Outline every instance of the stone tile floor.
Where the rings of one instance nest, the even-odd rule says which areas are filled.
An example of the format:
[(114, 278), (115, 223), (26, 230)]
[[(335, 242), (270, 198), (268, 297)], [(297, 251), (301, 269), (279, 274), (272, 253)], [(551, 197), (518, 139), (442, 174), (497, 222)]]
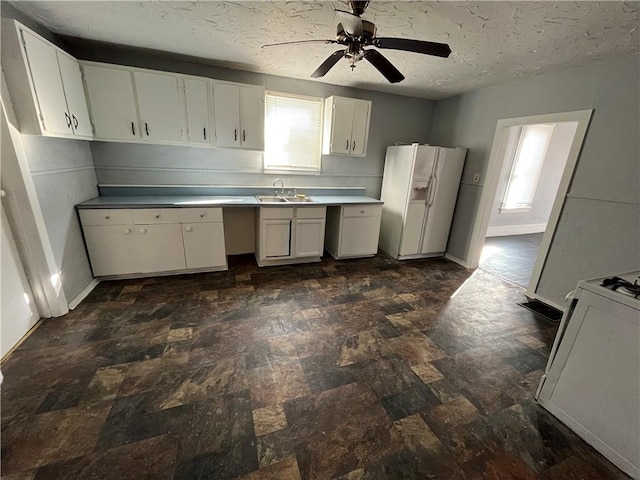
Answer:
[(480, 264), (480, 268), (518, 285), (526, 288), (530, 280), (543, 236), (543, 233), (494, 237), (486, 237)]
[(515, 303), (523, 299), (522, 290), (480, 269), (473, 273), (443, 259), (399, 262), (380, 256), (369, 259), (258, 269), (252, 257), (231, 257), (229, 272), (104, 282), (75, 310), (62, 318), (45, 321), (2, 365), (2, 479), (346, 479), (599, 479), (627, 477), (531, 400), (543, 370), (555, 330)]

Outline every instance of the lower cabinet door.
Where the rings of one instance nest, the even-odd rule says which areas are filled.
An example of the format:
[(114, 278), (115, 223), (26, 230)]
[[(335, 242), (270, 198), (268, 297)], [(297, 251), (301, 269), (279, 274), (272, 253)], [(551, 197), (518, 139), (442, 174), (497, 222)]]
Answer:
[(324, 239), (325, 219), (305, 219), (303, 220), (296, 220), (295, 240), (294, 257), (318, 257), (322, 256), (324, 243)]
[(156, 224), (152, 225), (135, 225), (136, 250), (141, 266), (141, 273), (160, 272), (186, 269), (186, 267), (181, 228), (181, 224)]
[(94, 277), (138, 273), (142, 271), (135, 247), (136, 237), (134, 225), (105, 225), (103, 226), (84, 226), (83, 229)]
[(290, 244), (291, 232), (291, 220), (262, 220), (262, 228), (261, 237), (262, 245), (262, 254), (263, 258), (282, 257), (289, 257), (291, 254)]
[(187, 268), (223, 267), (227, 265), (224, 236), (224, 230), (223, 223), (194, 223), (194, 224), (182, 224), (182, 234)]
[(347, 217), (342, 219), (342, 226), (340, 239), (339, 256), (373, 255), (377, 253), (381, 217)]

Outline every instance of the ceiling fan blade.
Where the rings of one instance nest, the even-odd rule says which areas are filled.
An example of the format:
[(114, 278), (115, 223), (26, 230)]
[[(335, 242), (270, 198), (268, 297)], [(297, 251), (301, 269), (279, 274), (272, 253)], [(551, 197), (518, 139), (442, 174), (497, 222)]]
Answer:
[(397, 83), (405, 79), (401, 72), (396, 69), (382, 54), (375, 50), (366, 50), (363, 57), (370, 62), (390, 83)]
[(352, 36), (358, 37), (363, 35), (363, 26), (362, 21), (360, 17), (349, 12), (341, 10), (335, 10), (335, 12), (346, 33)]
[(319, 43), (330, 44), (339, 43), (335, 40), (301, 40), (301, 41), (279, 42), (281, 43), (267, 44), (263, 45), (262, 48), (269, 47), (285, 45), (297, 44), (310, 43)]
[(449, 45), (441, 43), (431, 42), (418, 40), (397, 38), (374, 38), (370, 44), (379, 48), (400, 50), (436, 56), (447, 58), (451, 52)]
[(335, 52), (330, 56), (312, 73), (311, 77), (316, 78), (323, 77), (344, 55), (344, 50), (340, 50)]

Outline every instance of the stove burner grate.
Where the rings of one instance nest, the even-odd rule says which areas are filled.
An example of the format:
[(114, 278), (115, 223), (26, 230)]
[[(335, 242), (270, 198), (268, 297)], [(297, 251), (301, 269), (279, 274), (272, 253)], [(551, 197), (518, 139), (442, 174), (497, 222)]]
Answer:
[(624, 295), (629, 296), (636, 298), (640, 298), (640, 286), (637, 279), (632, 283), (626, 280), (615, 276), (610, 278), (604, 279), (601, 285), (611, 290), (616, 291)]

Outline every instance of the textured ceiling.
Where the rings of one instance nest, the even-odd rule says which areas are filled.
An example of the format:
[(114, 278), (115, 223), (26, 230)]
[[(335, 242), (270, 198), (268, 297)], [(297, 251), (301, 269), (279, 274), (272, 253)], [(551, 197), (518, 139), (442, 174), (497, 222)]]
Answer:
[[(519, 78), (587, 63), (609, 56), (639, 51), (639, 2), (550, 2), (528, 1), (468, 2), (372, 1), (362, 18), (375, 22), (380, 37), (400, 37), (449, 43), (453, 54), (447, 59), (390, 50), (381, 51), (407, 77), (402, 83), (391, 85), (369, 64), (360, 61), (353, 73), (344, 59), (323, 78), (316, 81), (426, 98), (437, 99)], [(340, 47), (335, 45), (311, 44), (261, 48), (263, 44), (294, 40), (334, 38), (337, 19), (333, 9), (348, 9), (345, 2), (272, 2), (154, 1), (137, 2), (95, 1), (70, 2), (60, 1), (19, 1), (11, 4), (55, 33), (137, 47), (148, 48), (209, 59), (218, 65), (243, 70), (307, 79), (323, 60)]]

